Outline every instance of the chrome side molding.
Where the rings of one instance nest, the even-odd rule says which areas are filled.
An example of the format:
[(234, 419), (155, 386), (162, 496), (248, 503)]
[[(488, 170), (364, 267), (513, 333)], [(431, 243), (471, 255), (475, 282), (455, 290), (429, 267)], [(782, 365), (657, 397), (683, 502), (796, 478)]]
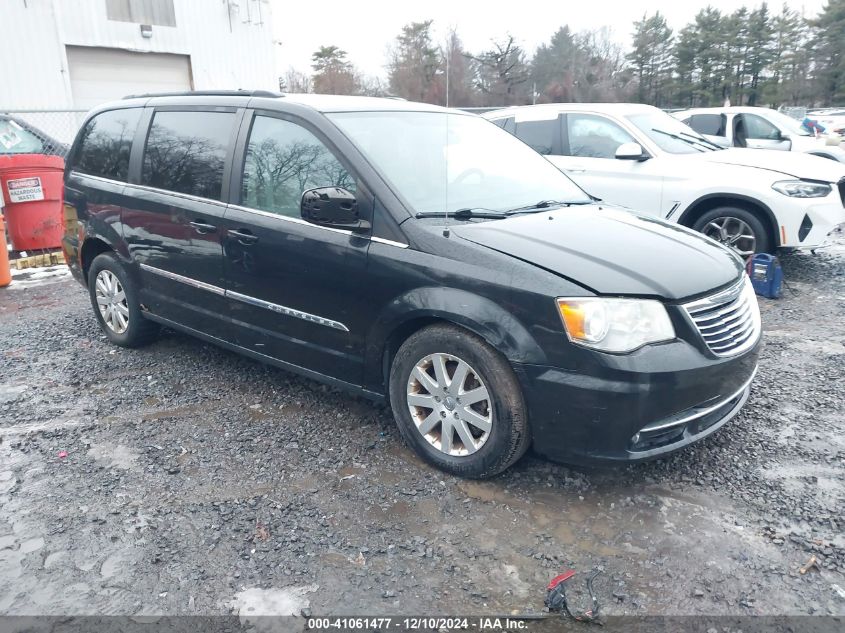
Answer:
[(269, 302), (258, 298), (228, 290), (223, 288), (142, 263), (140, 266), (143, 270), (192, 287), (204, 290), (251, 305), (269, 310), (279, 314), (299, 319), (341, 331), (349, 332), (348, 328), (343, 323), (281, 305)]

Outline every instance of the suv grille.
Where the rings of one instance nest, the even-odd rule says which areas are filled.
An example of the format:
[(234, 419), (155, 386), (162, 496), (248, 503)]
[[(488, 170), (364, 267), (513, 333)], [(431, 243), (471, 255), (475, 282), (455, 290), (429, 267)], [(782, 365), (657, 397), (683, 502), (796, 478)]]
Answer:
[(743, 281), (726, 290), (711, 296), (683, 305), (685, 310), (710, 350), (717, 356), (732, 356), (742, 353), (754, 345), (759, 337), (761, 329), (761, 322), (758, 304), (750, 281), (744, 274)]

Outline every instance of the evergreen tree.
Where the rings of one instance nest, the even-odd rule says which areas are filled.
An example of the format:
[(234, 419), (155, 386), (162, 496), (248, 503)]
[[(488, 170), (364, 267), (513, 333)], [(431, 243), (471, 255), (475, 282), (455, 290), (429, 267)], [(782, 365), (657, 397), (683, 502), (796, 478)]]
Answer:
[(754, 106), (758, 105), (762, 90), (761, 83), (764, 79), (764, 73), (772, 62), (773, 56), (772, 46), (773, 32), (773, 27), (767, 4), (765, 3), (750, 12), (748, 18), (746, 58), (746, 66), (745, 70), (748, 88), (746, 101), (748, 105)]
[(817, 96), (821, 102), (831, 104), (845, 102), (845, 0), (829, 0), (815, 20), (811, 21), (811, 25), (816, 33), (813, 39), (813, 49), (815, 53)]
[(422, 22), (413, 22), (403, 27), (391, 51), (388, 69), (388, 81), (391, 92), (395, 95), (416, 101), (437, 103), (441, 101), (442, 91), (436, 80), (442, 66), (439, 52), (433, 43), (431, 33), (432, 19)]
[(312, 79), (312, 85), (314, 93), (329, 94), (358, 94), (359, 88), (355, 71), (351, 63), (346, 58), (347, 52), (335, 46), (322, 46), (312, 54), (312, 68), (314, 72)]
[(672, 54), (673, 34), (663, 15), (659, 11), (650, 17), (645, 13), (642, 20), (634, 23), (634, 35), (633, 50), (626, 56), (637, 80), (637, 97), (640, 102), (660, 106), (665, 105), (669, 100), (668, 88), (672, 78)]

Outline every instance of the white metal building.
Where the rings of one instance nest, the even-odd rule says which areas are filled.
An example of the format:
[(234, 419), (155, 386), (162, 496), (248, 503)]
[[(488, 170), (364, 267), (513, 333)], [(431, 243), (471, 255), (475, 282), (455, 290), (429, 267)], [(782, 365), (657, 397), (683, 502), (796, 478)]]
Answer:
[[(144, 92), (215, 89), (279, 89), (275, 68), (269, 0), (1, 0), (0, 5), (0, 110), (84, 110), (109, 100)], [(66, 137), (67, 133), (49, 129), (51, 117), (26, 117), (47, 132)]]

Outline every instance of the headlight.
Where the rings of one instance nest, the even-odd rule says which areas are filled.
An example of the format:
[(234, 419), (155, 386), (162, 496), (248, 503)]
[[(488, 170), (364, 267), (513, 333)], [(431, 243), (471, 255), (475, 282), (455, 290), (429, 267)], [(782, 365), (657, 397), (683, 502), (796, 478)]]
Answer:
[(574, 343), (603, 351), (622, 353), (632, 351), (646, 344), (675, 339), (675, 333), (667, 312), (662, 303), (652, 300), (609, 298), (558, 298), (557, 302), (559, 310), (568, 338)]
[(772, 188), (780, 193), (791, 197), (802, 198), (818, 198), (827, 196), (832, 190), (830, 184), (809, 182), (797, 180), (795, 181), (780, 181), (773, 184)]

